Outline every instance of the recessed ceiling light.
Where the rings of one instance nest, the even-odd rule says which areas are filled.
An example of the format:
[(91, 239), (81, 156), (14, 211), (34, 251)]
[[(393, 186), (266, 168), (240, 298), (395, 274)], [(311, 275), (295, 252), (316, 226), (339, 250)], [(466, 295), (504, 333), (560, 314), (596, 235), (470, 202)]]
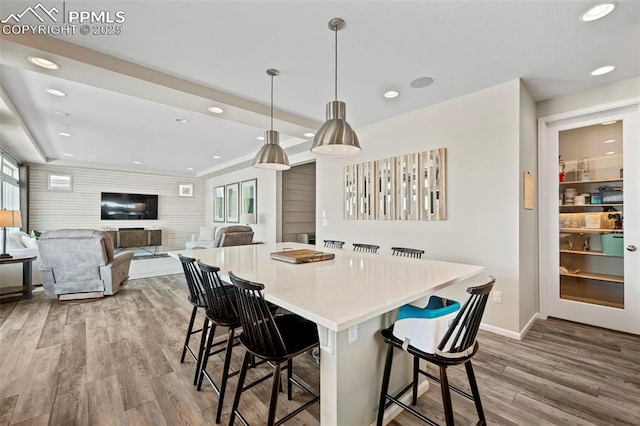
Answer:
[(176, 118), (175, 121), (181, 124), (187, 124), (189, 120), (181, 118)]
[(216, 106), (213, 106), (208, 108), (209, 111), (216, 114), (220, 114), (224, 112), (225, 111), (221, 108)]
[(615, 139), (611, 139), (609, 140), (604, 141), (605, 145), (606, 144), (612, 143), (617, 141)]
[(419, 77), (410, 82), (410, 86), (414, 88), (422, 88), (426, 87), (430, 85), (434, 82), (433, 78), (425, 76), (421, 77)]
[(56, 111), (55, 113), (56, 115), (65, 116), (70, 116), (70, 114), (65, 112), (60, 111)]
[(613, 120), (613, 121), (602, 122), (601, 125), (609, 125), (614, 124), (618, 121)]
[(47, 59), (46, 59), (39, 57), (29, 56), (28, 59), (29, 62), (40, 67), (52, 70), (56, 70), (60, 68), (57, 64)]
[(188, 167), (187, 170), (191, 170), (189, 171), (193, 170), (193, 167)]
[(595, 6), (591, 8), (585, 12), (580, 16), (580, 20), (584, 22), (589, 22), (597, 20), (602, 18), (610, 13), (615, 9), (616, 5), (612, 3), (604, 3)]
[(216, 159), (220, 159), (221, 157), (222, 156), (214, 155), (213, 158)]
[(59, 90), (53, 89), (46, 89), (46, 92), (54, 96), (63, 97), (68, 95), (66, 93)]
[(259, 136), (255, 139), (263, 141), (264, 139), (264, 137), (263, 136)]
[(142, 164), (140, 161), (135, 161), (132, 163), (138, 165)]
[(316, 134), (311, 132), (307, 132), (303, 134), (303, 136), (308, 137), (314, 137), (315, 135)]
[(68, 157), (73, 157), (74, 155), (69, 153), (65, 153), (67, 154), (63, 154)]
[(66, 132), (60, 132), (58, 133), (60, 136), (71, 137), (72, 135), (70, 133)]
[(399, 92), (394, 90), (391, 90), (384, 93), (384, 97), (387, 98), (391, 99), (392, 98), (396, 98), (399, 94)]
[(615, 66), (609, 65), (608, 66), (604, 66), (596, 69), (591, 72), (590, 74), (593, 76), (597, 76), (609, 73), (615, 69)]
[(605, 155), (611, 155), (615, 154), (615, 151), (610, 151), (605, 153), (607, 154)]

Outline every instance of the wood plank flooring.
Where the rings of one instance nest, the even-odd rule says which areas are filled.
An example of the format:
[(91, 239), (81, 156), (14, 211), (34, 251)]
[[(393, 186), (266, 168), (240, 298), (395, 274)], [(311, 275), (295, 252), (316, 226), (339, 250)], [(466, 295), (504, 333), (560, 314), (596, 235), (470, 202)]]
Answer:
[[(189, 357), (183, 365), (179, 362), (182, 344), (191, 311), (183, 275), (170, 275), (134, 280), (116, 296), (85, 303), (58, 303), (37, 290), (33, 299), (0, 304), (0, 425), (214, 425), (217, 396), (207, 383), (199, 393), (192, 384), (195, 363)], [(640, 425), (640, 337), (553, 319), (537, 322), (521, 342), (488, 333), (480, 332), (481, 349), (473, 360), (488, 423), (498, 425)], [(240, 408), (252, 424), (265, 424), (270, 387), (268, 381), (243, 394)], [(319, 389), (319, 370), (312, 356), (304, 355), (295, 361), (296, 372), (311, 389)], [(419, 400), (419, 408), (444, 424), (438, 384), (432, 384), (432, 389)], [(475, 424), (476, 414), (472, 403), (454, 394), (454, 410), (457, 424)], [(299, 425), (318, 425), (319, 410), (317, 405), (288, 422)], [(227, 424), (236, 380), (231, 378), (223, 411), (222, 424)], [(293, 403), (280, 397), (279, 410), (286, 411), (305, 399), (305, 393), (296, 390)], [(451, 369), (450, 380), (467, 389), (464, 369)], [(395, 426), (421, 424), (404, 412), (390, 423)], [(243, 350), (235, 348), (232, 368), (239, 368)], [(191, 345), (196, 348), (200, 339), (195, 335)], [(223, 363), (218, 359), (209, 363), (219, 367)], [(199, 314), (197, 321), (202, 324), (203, 316)], [(252, 378), (261, 373), (252, 371)]]

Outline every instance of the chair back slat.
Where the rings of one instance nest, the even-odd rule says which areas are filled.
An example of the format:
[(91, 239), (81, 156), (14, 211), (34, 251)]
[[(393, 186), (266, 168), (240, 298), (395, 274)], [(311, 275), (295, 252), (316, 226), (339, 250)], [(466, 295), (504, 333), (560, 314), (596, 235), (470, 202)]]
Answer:
[(424, 250), (418, 249), (409, 248), (401, 247), (392, 247), (392, 255), (404, 257), (419, 258), (421, 258), (424, 253)]
[(379, 248), (379, 246), (378, 245), (368, 244), (358, 243), (354, 243), (353, 246), (354, 251), (376, 253)]
[(220, 278), (218, 273), (220, 269), (217, 267), (203, 263), (198, 260), (197, 264), (202, 276), (203, 285), (206, 293), (207, 310), (207, 314), (213, 317), (211, 318), (219, 323), (227, 323), (237, 321), (236, 311), (233, 304), (235, 303), (235, 291), (231, 285), (225, 285)]
[(264, 285), (259, 283), (255, 283), (238, 277), (230, 271), (229, 276), (235, 288), (236, 292), (238, 315), (243, 331), (241, 338), (242, 344), (250, 351), (257, 355), (264, 357), (277, 357), (286, 356), (287, 352), (282, 336), (262, 292)]
[(324, 240), (324, 246), (328, 248), (333, 248), (342, 249), (345, 243), (344, 241), (334, 240)]
[(191, 301), (193, 304), (205, 306), (206, 302), (206, 293), (202, 281), (202, 277), (196, 265), (196, 259), (179, 254), (178, 257), (181, 262), (189, 290)]
[(473, 352), (477, 334), (491, 289), (495, 283), (495, 279), (491, 276), (489, 282), (480, 286), (468, 288), (467, 292), (471, 295), (465, 303), (451, 324), (438, 346), (437, 355), (450, 358), (465, 356)]

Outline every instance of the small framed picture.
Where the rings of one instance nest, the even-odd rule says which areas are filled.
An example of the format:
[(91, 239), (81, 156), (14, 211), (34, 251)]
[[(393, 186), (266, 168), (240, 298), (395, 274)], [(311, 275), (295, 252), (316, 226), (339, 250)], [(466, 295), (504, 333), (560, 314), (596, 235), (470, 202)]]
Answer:
[(214, 206), (213, 204), (214, 212), (214, 222), (225, 222), (225, 186), (223, 185), (214, 188)]
[(191, 183), (180, 183), (179, 186), (178, 191), (178, 195), (181, 197), (193, 197), (193, 184)]
[(239, 182), (235, 183), (226, 185), (226, 222), (231, 223), (239, 223)]

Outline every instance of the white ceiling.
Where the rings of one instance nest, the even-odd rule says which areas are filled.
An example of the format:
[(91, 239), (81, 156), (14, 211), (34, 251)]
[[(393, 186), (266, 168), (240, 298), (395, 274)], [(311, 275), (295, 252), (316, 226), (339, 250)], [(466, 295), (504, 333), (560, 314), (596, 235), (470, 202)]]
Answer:
[[(269, 126), (269, 79), (264, 71), (272, 66), (282, 72), (275, 80), (276, 130), (280, 130), (286, 146), (303, 142), (302, 133), (317, 128), (324, 120), (324, 106), (333, 96), (333, 36), (326, 23), (336, 15), (346, 20), (346, 28), (339, 32), (339, 98), (347, 103), (347, 119), (355, 128), (521, 77), (536, 101), (640, 75), (640, 1), (620, 0), (612, 15), (588, 24), (577, 19), (594, 1), (477, 1), (279, 1), (205, 1), (66, 2), (67, 8), (126, 12), (121, 35), (106, 36), (77, 34), (58, 38), (2, 36), (2, 83), (47, 160), (25, 149), (13, 154), (27, 161), (60, 161), (64, 164), (98, 164), (105, 167), (130, 168), (133, 161), (143, 161), (138, 169), (205, 176), (220, 171), (231, 162), (250, 159), (262, 143), (255, 139)], [(41, 70), (26, 61), (27, 56), (36, 52), (62, 65), (58, 71)], [(23, 10), (30, 2), (3, 2), (1, 17)], [(420, 75), (434, 78), (434, 85), (420, 89), (410, 88), (409, 82)], [(592, 78), (588, 72), (608, 63), (616, 66), (614, 73)], [(72, 115), (65, 120), (72, 138), (60, 137), (60, 108)], [(46, 94), (43, 89), (54, 85), (70, 93), (62, 100)], [(218, 117), (206, 111), (207, 105), (223, 105), (226, 112)], [(400, 92), (399, 98), (387, 99), (381, 95), (392, 88)], [(189, 124), (177, 124), (174, 118), (188, 118)], [(367, 140), (360, 141), (366, 151)]]

